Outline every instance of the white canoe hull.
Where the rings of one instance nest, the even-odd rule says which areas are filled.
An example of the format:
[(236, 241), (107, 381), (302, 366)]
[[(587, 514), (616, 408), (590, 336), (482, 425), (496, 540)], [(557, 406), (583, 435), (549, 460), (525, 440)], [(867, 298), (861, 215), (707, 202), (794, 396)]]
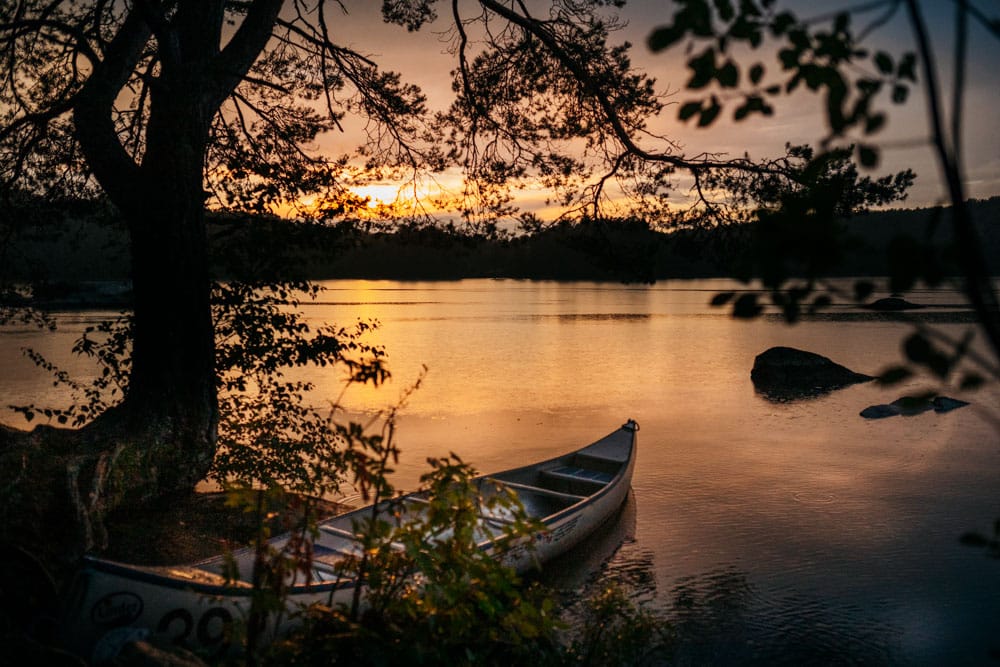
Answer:
[[(135, 639), (153, 637), (219, 655), (230, 651), (231, 628), (244, 623), (250, 610), (253, 551), (247, 547), (231, 555), (240, 566), (242, 581), (227, 583), (222, 576), (223, 556), (192, 564), (169, 567), (136, 566), (87, 557), (67, 600), (64, 629), (66, 647), (95, 664), (114, 656), (123, 645)], [(504, 564), (522, 573), (569, 551), (617, 513), (627, 497), (634, 468), (637, 424), (632, 421), (589, 446), (554, 459), (480, 478), (502, 482), (517, 493), (528, 514), (542, 521), (547, 529), (527, 541), (507, 547), (498, 556)], [(315, 567), (308, 582), (293, 582), (289, 589), (286, 615), (271, 620), (263, 640), (267, 641), (295, 624), (294, 612), (312, 604), (349, 605), (354, 595), (355, 581), (336, 576), (330, 564), (357, 547), (350, 532), (357, 518), (372, 511), (370, 506), (322, 522), (320, 534), (314, 544)], [(499, 533), (499, 524), (487, 520), (482, 528), (483, 548), (491, 551), (490, 537)], [(280, 536), (271, 541), (278, 544), (286, 537)]]

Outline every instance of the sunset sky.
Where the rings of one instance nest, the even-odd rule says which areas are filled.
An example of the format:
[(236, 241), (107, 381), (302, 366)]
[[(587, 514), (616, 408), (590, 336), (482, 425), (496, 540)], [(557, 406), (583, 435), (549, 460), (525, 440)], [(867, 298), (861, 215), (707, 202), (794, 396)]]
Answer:
[[(675, 10), (671, 3), (660, 0), (630, 0), (623, 11), (630, 24), (613, 41), (631, 41), (633, 61), (656, 79), (660, 89), (676, 93), (654, 129), (680, 141), (689, 154), (710, 151), (761, 158), (780, 154), (785, 143), (817, 143), (825, 134), (821, 97), (805, 93), (777, 100), (775, 116), (733, 123), (730, 107), (710, 129), (697, 129), (693, 121), (686, 124), (676, 119), (678, 105), (695, 96), (681, 89), (688, 78), (683, 45), (655, 55), (644, 44), (653, 27), (670, 20)], [(438, 8), (443, 17), (415, 34), (381, 23), (378, 2), (347, 6), (352, 14), (343, 16), (340, 29), (333, 29), (343, 43), (375, 58), (378, 62), (403, 74), (405, 80), (419, 84), (428, 96), (431, 108), (444, 108), (451, 99), (449, 72), (455, 65), (440, 34), (449, 26), (450, 15), (445, 4)], [(975, 22), (970, 23), (964, 143), (968, 196), (979, 199), (1000, 194), (1000, 133), (996, 132), (997, 123), (1000, 41)], [(885, 150), (877, 175), (910, 167), (919, 175), (904, 206), (911, 207), (935, 205), (944, 199), (937, 168), (928, 143), (929, 132), (923, 95), (915, 88), (905, 106), (893, 106), (885, 95), (880, 108), (889, 112), (888, 126), (873, 138)], [(933, 28), (940, 75), (947, 94), (951, 77), (953, 18), (952, 2), (923, 2), (926, 19)], [(883, 49), (896, 56), (914, 48), (906, 12), (901, 8), (891, 22), (877, 30), (868, 40), (872, 49)], [(838, 8), (853, 6), (844, 2), (778, 2), (805, 17), (826, 16)], [(326, 137), (330, 146), (348, 150), (353, 139), (349, 130), (346, 135)], [(854, 26), (868, 25), (880, 12), (859, 15)], [(761, 55), (770, 72), (778, 72), (777, 63)], [(678, 199), (683, 197), (685, 187), (678, 189)]]

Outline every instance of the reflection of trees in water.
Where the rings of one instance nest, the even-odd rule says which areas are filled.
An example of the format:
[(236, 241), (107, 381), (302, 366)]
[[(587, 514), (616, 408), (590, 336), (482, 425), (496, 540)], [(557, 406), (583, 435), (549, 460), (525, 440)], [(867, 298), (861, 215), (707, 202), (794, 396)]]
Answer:
[(656, 604), (656, 584), (654, 554), (651, 550), (642, 547), (635, 539), (637, 504), (634, 493), (630, 492), (620, 512), (579, 545), (564, 556), (547, 564), (540, 578), (548, 585), (560, 591), (565, 607), (571, 610), (586, 600), (594, 597), (611, 587), (618, 587), (634, 605)]
[[(877, 665), (901, 662), (901, 630), (887, 623), (877, 610), (799, 595), (784, 595), (776, 591), (763, 591), (752, 583), (748, 574), (732, 566), (678, 579), (668, 592), (658, 593), (655, 554), (635, 539), (637, 501), (631, 493), (620, 514), (566, 556), (548, 564), (540, 579), (562, 592), (563, 619), (584, 633), (588, 618), (588, 600), (594, 600), (610, 589), (617, 589), (635, 609), (669, 630), (671, 665), (831, 665), (854, 664)], [(652, 664), (666, 652), (653, 651)], [(669, 570), (669, 564), (659, 564), (659, 570)]]
[[(623, 664), (656, 662), (659, 657), (667, 655), (667, 623), (655, 605), (656, 582), (653, 551), (640, 546), (635, 538), (637, 508), (634, 494), (630, 493), (620, 512), (568, 554), (547, 564), (539, 579), (560, 592), (563, 619), (574, 629), (570, 636), (584, 664), (601, 664), (604, 659)], [(611, 635), (600, 638), (595, 635), (603, 633)]]
[(745, 574), (732, 568), (693, 577), (684, 577), (674, 586), (670, 594), (670, 610), (667, 615), (674, 628), (676, 658), (679, 664), (696, 664), (736, 658), (754, 638), (747, 636), (747, 614), (754, 593)]
[(750, 583), (746, 574), (733, 567), (679, 580), (671, 591), (668, 618), (673, 625), (675, 638), (674, 663), (680, 665), (716, 664), (763, 665), (830, 665), (853, 664), (878, 665), (900, 662), (898, 650), (900, 631), (861, 607), (850, 605), (833, 605), (827, 601), (800, 596), (766, 597)]

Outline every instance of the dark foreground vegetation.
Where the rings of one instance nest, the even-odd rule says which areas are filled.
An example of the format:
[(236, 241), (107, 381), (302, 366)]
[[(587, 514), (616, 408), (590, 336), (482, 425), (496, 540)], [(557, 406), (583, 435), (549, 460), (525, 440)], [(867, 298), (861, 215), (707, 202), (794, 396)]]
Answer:
[[(269, 248), (293, 262), (281, 261), (281, 271), (287, 275), (289, 265), (295, 266), (304, 279), (339, 279), (450, 280), (468, 278), (496, 278), (646, 282), (671, 279), (739, 276), (742, 263), (753, 249), (753, 225), (671, 230), (639, 220), (587, 221), (555, 224), (530, 234), (487, 235), (467, 232), (450, 225), (401, 224), (390, 229), (375, 229), (363, 223), (348, 221), (332, 225), (305, 224), (264, 217), (217, 215), (208, 218), (213, 257), (244, 256), (240, 265), (267, 274), (269, 258), (251, 256), (254, 249)], [(36, 283), (35, 294), (41, 302), (65, 299), (67, 283), (98, 280), (127, 280), (130, 272), (124, 223), (94, 204), (51, 204), (40, 213), (35, 207), (29, 224), (21, 224), (3, 248), (6, 279)], [(871, 211), (840, 222), (840, 240), (851, 251), (827, 274), (845, 276), (878, 276), (892, 273), (900, 256), (911, 257), (915, 248), (936, 257), (945, 276), (961, 273), (951, 251), (950, 207)], [(968, 202), (993, 275), (1000, 275), (1000, 197)], [(241, 277), (224, 275), (233, 262), (216, 262), (215, 271), (219, 278)], [(90, 298), (99, 305), (102, 295), (91, 293)]]

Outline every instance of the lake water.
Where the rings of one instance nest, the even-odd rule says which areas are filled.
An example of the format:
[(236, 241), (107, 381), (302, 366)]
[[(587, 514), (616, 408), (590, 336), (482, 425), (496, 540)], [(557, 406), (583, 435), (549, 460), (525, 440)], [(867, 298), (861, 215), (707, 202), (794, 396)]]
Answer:
[[(379, 391), (351, 387), (343, 399), (352, 417), (392, 405), (427, 365), (426, 379), (404, 409), (397, 437), (404, 453), (395, 480), (405, 489), (415, 485), (428, 457), (456, 453), (484, 473), (543, 459), (600, 437), (632, 417), (642, 426), (632, 495), (618, 520), (546, 575), (557, 586), (587, 591), (607, 581), (621, 582), (636, 599), (672, 616), (677, 627), (679, 664), (896, 664), (929, 665), (990, 664), (989, 649), (1000, 649), (1000, 562), (957, 542), (963, 531), (989, 532), (999, 513), (1000, 429), (1000, 390), (994, 387), (968, 395), (947, 393), (974, 403), (957, 411), (869, 421), (859, 411), (929, 386), (920, 378), (887, 390), (867, 383), (808, 400), (775, 404), (755, 392), (749, 376), (755, 355), (776, 344), (822, 353), (854, 370), (873, 374), (900, 358), (900, 342), (913, 325), (867, 317), (846, 307), (834, 307), (830, 317), (789, 327), (774, 318), (742, 323), (707, 305), (712, 293), (734, 287), (725, 281), (678, 281), (646, 286), (575, 283), (477, 280), (439, 283), (330, 281), (318, 304), (306, 306), (309, 319), (344, 324), (371, 317), (381, 322), (373, 340), (385, 345), (394, 379)], [(0, 403), (53, 401), (54, 389), (16, 350), (29, 344), (58, 358), (78, 330), (102, 314), (59, 314), (60, 333), (44, 336), (23, 327), (0, 330)], [(951, 291), (910, 293), (910, 300), (937, 305), (936, 314), (962, 310), (962, 299)], [(328, 369), (311, 375), (330, 400), (340, 395), (342, 377)], [(945, 324), (942, 330), (960, 335), (964, 325)]]

